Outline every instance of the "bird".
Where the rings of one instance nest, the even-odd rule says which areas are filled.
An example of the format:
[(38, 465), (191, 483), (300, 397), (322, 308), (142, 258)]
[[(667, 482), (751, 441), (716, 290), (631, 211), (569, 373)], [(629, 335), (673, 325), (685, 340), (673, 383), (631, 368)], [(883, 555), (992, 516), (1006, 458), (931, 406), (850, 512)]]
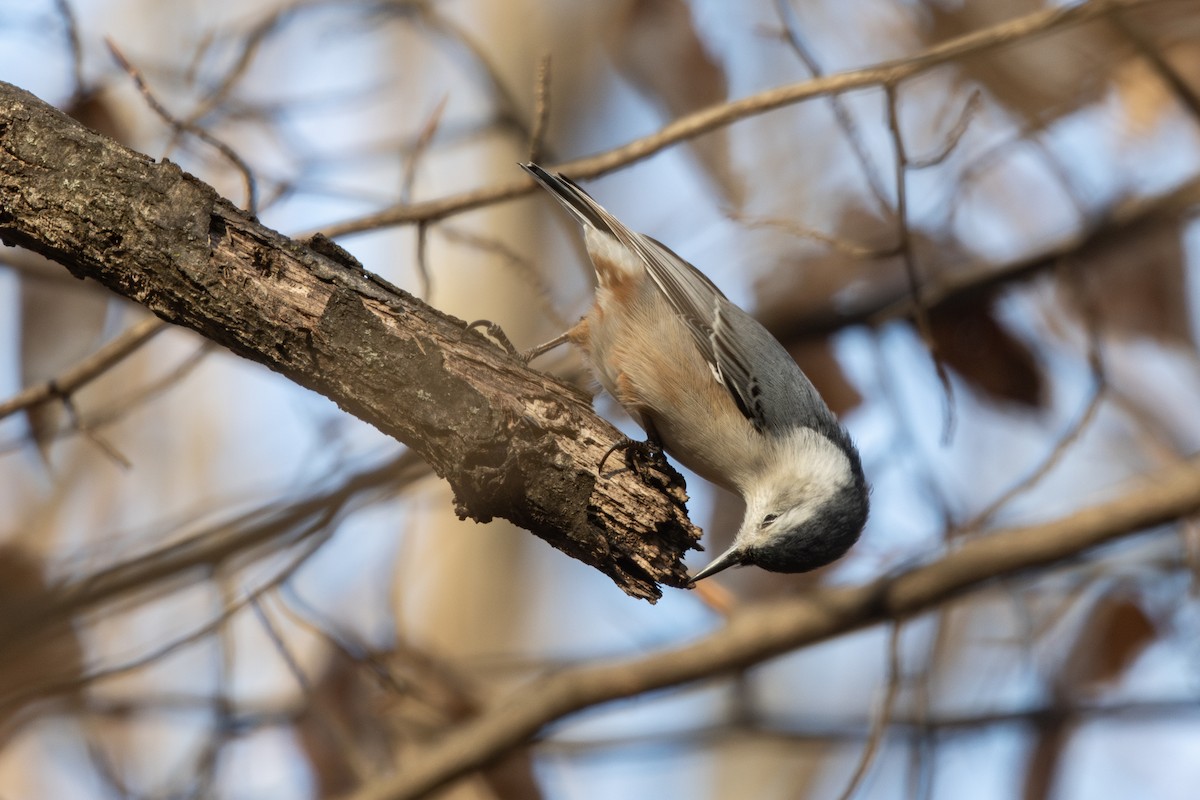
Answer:
[(581, 348), (597, 380), (647, 433), (649, 448), (664, 450), (702, 478), (740, 495), (745, 503), (745, 516), (729, 547), (688, 579), (691, 585), (731, 567), (753, 565), (772, 572), (801, 574), (840, 559), (860, 537), (869, 513), (869, 489), (855, 443), (786, 349), (756, 319), (732, 302), (703, 273), (656, 239), (629, 229), (572, 180), (531, 162), (520, 165), (579, 222), (596, 277), (594, 304), (571, 330), (525, 353), (527, 361), (568, 341)]

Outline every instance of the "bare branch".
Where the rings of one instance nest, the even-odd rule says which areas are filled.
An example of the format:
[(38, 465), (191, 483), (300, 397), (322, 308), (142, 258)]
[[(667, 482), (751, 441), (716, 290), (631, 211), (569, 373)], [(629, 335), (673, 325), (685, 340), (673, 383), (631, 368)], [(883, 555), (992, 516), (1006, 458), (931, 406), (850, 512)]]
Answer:
[[(830, 94), (829, 103), (836, 120), (855, 156), (881, 212), (886, 213), (892, 208), (880, 173), (869, 153), (856, 123), (839, 94)], [(776, 0), (775, 5), (783, 27), (783, 36), (812, 75), (817, 79), (825, 73), (801, 35), (801, 23), (790, 0)]]
[[(1050, 7), (940, 44), (910, 57), (859, 70), (847, 71), (767, 90), (729, 103), (716, 105), (677, 119), (652, 134), (606, 152), (556, 165), (555, 169), (578, 179), (592, 178), (640, 161), (672, 146), (738, 121), (817, 97), (840, 94), (866, 88), (894, 85), (914, 76), (960, 58), (1031, 39), (1106, 16), (1117, 10), (1134, 10), (1172, 0), (1091, 0), (1079, 4)], [(421, 203), (394, 206), (385, 210), (323, 228), (322, 233), (334, 237), (386, 227), (440, 219), (532, 193), (537, 184), (526, 178)]]
[(528, 157), (528, 161), (536, 163), (542, 161), (545, 147), (545, 138), (549, 115), (549, 99), (551, 72), (551, 59), (549, 54), (545, 54), (539, 61), (535, 79), (534, 96), (534, 115), (531, 127)]
[(900, 657), (900, 643), (902, 624), (899, 620), (892, 624), (888, 644), (888, 666), (885, 678), (885, 690), (878, 703), (877, 709), (871, 722), (871, 726), (867, 741), (851, 779), (840, 796), (841, 800), (850, 800), (854, 796), (873, 763), (884, 734), (890, 724), (896, 697), (901, 682)]
[(196, 125), (178, 119), (167, 110), (157, 99), (150, 89), (140, 70), (130, 62), (113, 41), (106, 40), (110, 52), (121, 67), (131, 78), (142, 95), (155, 113), (177, 133), (188, 133), (203, 141), (221, 153), (243, 177), (246, 193), (246, 209), (252, 214), (257, 213), (257, 192), (256, 183), (249, 165), (227, 144)]
[(0, 420), (16, 412), (51, 400), (68, 398), (84, 386), (136, 351), (146, 342), (165, 329), (168, 325), (156, 318), (148, 318), (137, 323), (67, 370), (54, 379), (27, 388), (6, 400), (0, 402)]
[(589, 398), (507, 356), (461, 322), (423, 304), (331, 248), (316, 249), (283, 237), (222, 200), (212, 189), (169, 162), (156, 163), (90, 131), (18, 88), (0, 83), (0, 238), (58, 260), (79, 277), (90, 277), (144, 305), (168, 321), (185, 326), (338, 402), (342, 407), (417, 450), (455, 489), (457, 513), (484, 522), (503, 516), (609, 575), (628, 593), (651, 600), (661, 595), (657, 583), (686, 586), (682, 555), (695, 545), (699, 533), (686, 518), (684, 482), (677, 474), (619, 472), (601, 479), (595, 469), (605, 451), (625, 438), (592, 410)]
[(929, 353), (944, 392), (945, 406), (943, 441), (949, 442), (955, 426), (955, 405), (953, 389), (946, 366), (940, 355), (938, 344), (932, 332), (927, 308), (922, 296), (923, 284), (919, 274), (909, 223), (907, 186), (909, 163), (903, 135), (900, 128), (896, 84), (890, 83), (885, 86), (888, 127), (894, 150), (894, 174), (896, 198), (895, 212), (897, 232), (897, 248), (901, 256), (912, 302), (913, 316), (917, 329)]
[(547, 724), (584, 708), (745, 668), (794, 649), (888, 620), (902, 620), (997, 579), (1048, 566), (1103, 544), (1200, 511), (1200, 459), (1195, 459), (1142, 478), (1118, 497), (1049, 523), (997, 532), (962, 544), (934, 561), (864, 585), (849, 587), (825, 587), (785, 601), (742, 608), (722, 629), (698, 641), (632, 661), (563, 670), (513, 692), (427, 750), (414, 755), (404, 773), (376, 782), (353, 795), (353, 800), (401, 800), (420, 797), (488, 763), (533, 736)]

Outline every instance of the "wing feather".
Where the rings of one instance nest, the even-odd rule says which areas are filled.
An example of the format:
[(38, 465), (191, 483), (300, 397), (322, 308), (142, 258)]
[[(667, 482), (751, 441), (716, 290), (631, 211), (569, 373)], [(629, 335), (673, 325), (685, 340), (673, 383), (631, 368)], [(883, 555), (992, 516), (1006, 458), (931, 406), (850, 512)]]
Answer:
[(742, 414), (760, 431), (770, 426), (768, 416), (762, 400), (762, 387), (744, 343), (733, 328), (745, 329), (746, 322), (758, 326), (737, 307), (700, 271), (657, 240), (629, 229), (569, 178), (549, 172), (534, 164), (521, 164), (525, 169), (560, 201), (580, 223), (610, 234), (643, 262), (652, 281), (684, 324), (716, 379), (729, 393)]

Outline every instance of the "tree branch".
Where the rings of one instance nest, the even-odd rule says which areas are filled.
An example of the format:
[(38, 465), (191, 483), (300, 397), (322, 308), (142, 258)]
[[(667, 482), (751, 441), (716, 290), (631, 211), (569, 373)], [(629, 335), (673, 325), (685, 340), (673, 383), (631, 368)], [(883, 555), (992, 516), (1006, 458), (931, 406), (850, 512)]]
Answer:
[(1141, 478), (1118, 497), (1049, 523), (1001, 531), (966, 541), (934, 561), (859, 586), (823, 588), (780, 602), (748, 607), (733, 616), (722, 629), (698, 641), (633, 661), (568, 669), (521, 687), (422, 753), (414, 753), (402, 772), (370, 785), (353, 795), (353, 800), (403, 800), (420, 797), (488, 763), (538, 733), (545, 725), (587, 707), (746, 668), (794, 649), (878, 623), (918, 614), (992, 581), (1058, 562), (1110, 541), (1200, 511), (1200, 457)]
[(415, 449), (454, 489), (458, 514), (484, 523), (498, 516), (522, 526), (572, 556), (600, 569), (630, 595), (652, 600), (662, 595), (657, 583), (682, 587), (687, 583), (681, 556), (696, 545), (699, 533), (686, 517), (684, 484), (677, 472), (625, 471), (596, 475), (602, 455), (624, 436), (593, 412), (589, 399), (551, 377), (529, 369), (463, 325), (373, 275), (331, 243), (301, 244), (265, 227), (218, 196), (213, 189), (166, 160), (157, 163), (87, 129), (26, 92), (0, 82), (0, 241), (29, 248), (148, 307), (163, 319), (184, 326), (335, 401), (339, 406)]
[[(839, 95), (856, 90), (895, 85), (912, 77), (961, 58), (1030, 39), (1108, 16), (1116, 12), (1135, 12), (1140, 8), (1171, 0), (1088, 0), (1080, 3), (1042, 9), (942, 43), (905, 58), (862, 69), (841, 72), (769, 89), (743, 98), (705, 108), (672, 121), (658, 131), (611, 150), (556, 165), (555, 169), (578, 179), (593, 178), (647, 158), (663, 150), (744, 119), (818, 97)], [(436, 221), (447, 217), (532, 193), (538, 185), (527, 176), (501, 185), (487, 186), (452, 196), (411, 204), (400, 204), (362, 217), (323, 227), (321, 231), (332, 238), (383, 227)]]

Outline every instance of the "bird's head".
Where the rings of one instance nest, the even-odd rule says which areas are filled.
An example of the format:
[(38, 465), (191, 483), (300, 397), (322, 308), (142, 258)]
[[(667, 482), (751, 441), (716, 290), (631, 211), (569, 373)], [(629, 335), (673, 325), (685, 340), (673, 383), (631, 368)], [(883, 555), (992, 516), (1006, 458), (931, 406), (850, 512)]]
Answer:
[(692, 583), (733, 566), (754, 565), (770, 571), (788, 573), (806, 572), (828, 564), (843, 556), (858, 539), (868, 517), (868, 490), (858, 454), (846, 434), (839, 428), (827, 435), (805, 428), (789, 434), (772, 452), (762, 469), (744, 483), (745, 516), (731, 546), (692, 577)]

